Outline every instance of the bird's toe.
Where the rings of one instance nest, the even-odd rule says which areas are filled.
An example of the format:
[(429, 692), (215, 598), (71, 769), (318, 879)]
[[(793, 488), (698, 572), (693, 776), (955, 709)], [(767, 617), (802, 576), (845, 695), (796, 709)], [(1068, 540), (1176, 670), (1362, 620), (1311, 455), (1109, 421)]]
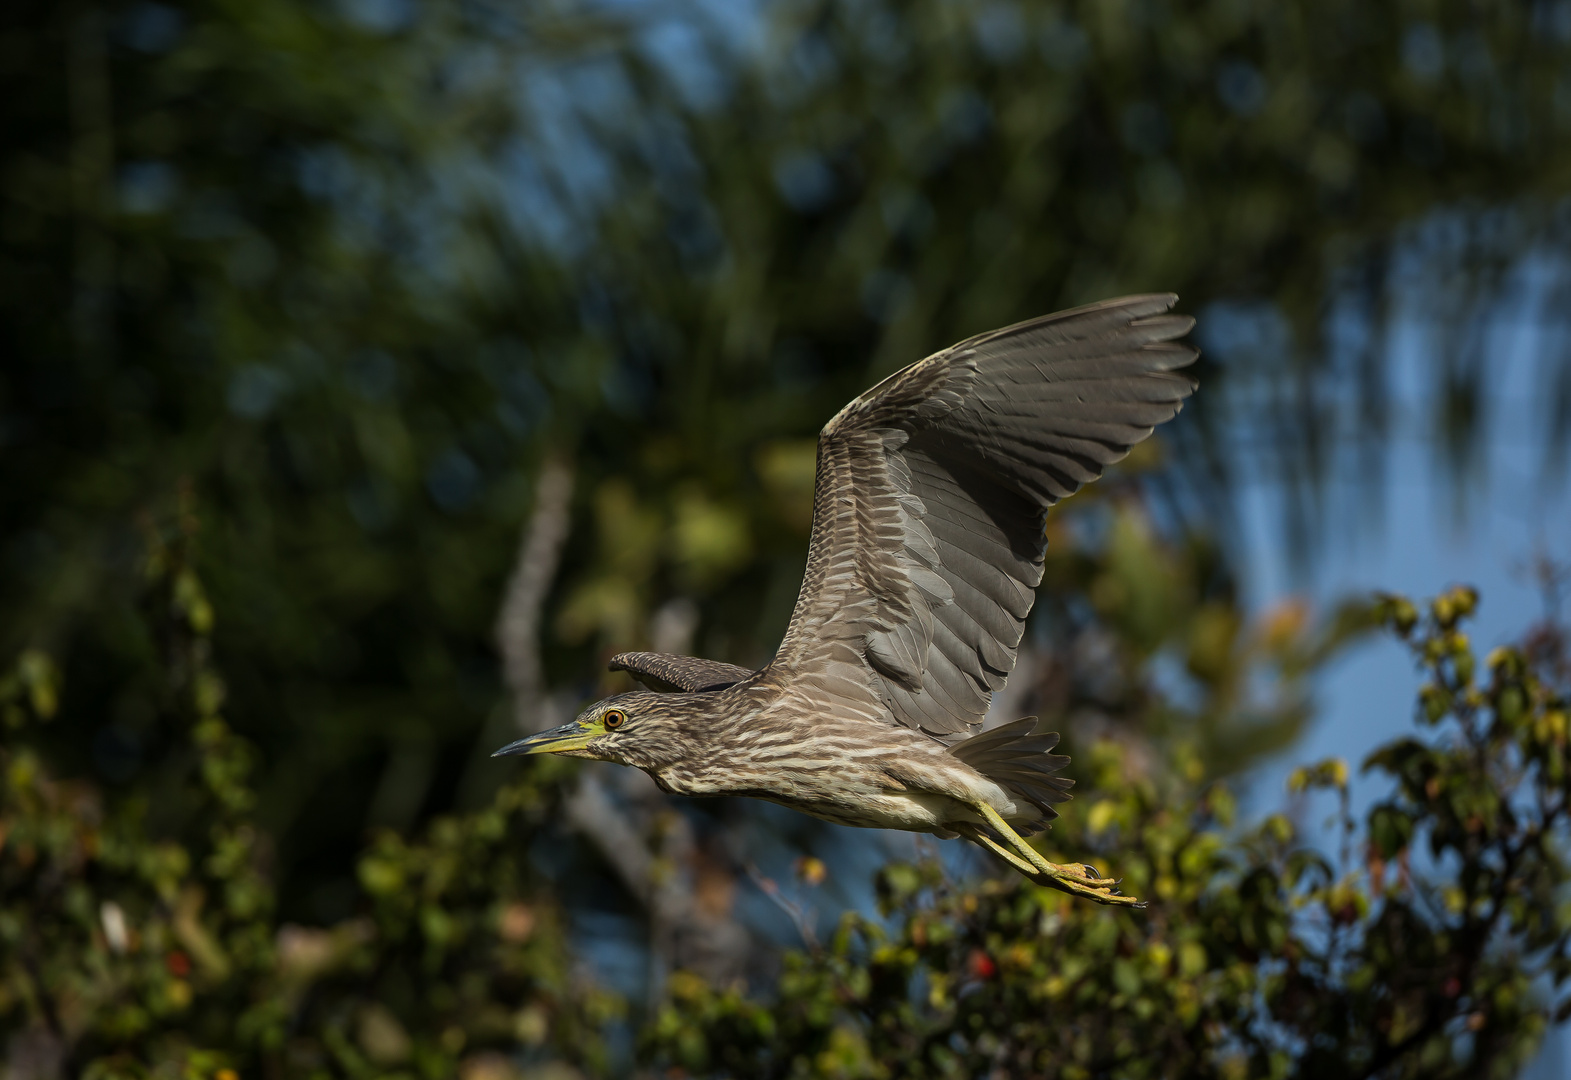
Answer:
[(1135, 897), (1125, 895), (1112, 888), (1100, 888), (1087, 891), (1084, 895), (1100, 904), (1129, 907), (1142, 909), (1148, 906), (1146, 902)]
[[(1060, 874), (1042, 875), (1039, 882), (1069, 893), (1084, 897), (1100, 904), (1144, 908), (1146, 903), (1134, 897), (1124, 895), (1117, 891), (1118, 880), (1099, 878), (1084, 878), (1068, 872)], [(1067, 871), (1072, 868), (1060, 868)]]
[(1063, 868), (1076, 880), (1085, 885), (1097, 888), (1116, 886), (1120, 879), (1102, 877), (1097, 868), (1088, 864), (1071, 864)]

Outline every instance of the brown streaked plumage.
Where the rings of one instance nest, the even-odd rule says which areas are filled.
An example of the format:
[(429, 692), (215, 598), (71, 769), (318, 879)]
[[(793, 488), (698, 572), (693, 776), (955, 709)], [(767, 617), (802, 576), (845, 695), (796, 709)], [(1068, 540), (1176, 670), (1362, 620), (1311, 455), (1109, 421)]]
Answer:
[(597, 702), (571, 724), (513, 743), (498, 754), (552, 752), (605, 759), (643, 768), (667, 791), (690, 795), (745, 795), (765, 798), (841, 824), (966, 835), (1040, 882), (1105, 903), (1137, 903), (1085, 868), (1051, 864), (1019, 837), (1046, 826), (1069, 794), (1055, 733), (1037, 733), (1035, 719), (1017, 721), (948, 745), (939, 738), (974, 729), (1013, 668), (1025, 621), (1043, 572), (1045, 510), (1086, 483), (1178, 412), (1195, 385), (1182, 371), (1198, 354), (1182, 341), (1193, 320), (1169, 313), (1176, 296), (1148, 295), (1111, 300), (976, 336), (894, 374), (841, 410), (820, 433), (810, 556), (792, 619), (775, 659), (757, 672), (700, 658), (626, 652), (611, 662), (651, 688)]

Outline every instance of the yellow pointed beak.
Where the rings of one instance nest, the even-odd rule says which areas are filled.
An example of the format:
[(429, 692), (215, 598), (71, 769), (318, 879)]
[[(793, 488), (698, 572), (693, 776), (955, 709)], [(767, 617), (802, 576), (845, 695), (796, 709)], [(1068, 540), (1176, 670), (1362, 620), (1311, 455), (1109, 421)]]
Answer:
[(509, 744), (493, 753), (493, 757), (550, 753), (559, 753), (584, 749), (600, 733), (587, 730), (576, 721), (562, 726), (537, 733)]

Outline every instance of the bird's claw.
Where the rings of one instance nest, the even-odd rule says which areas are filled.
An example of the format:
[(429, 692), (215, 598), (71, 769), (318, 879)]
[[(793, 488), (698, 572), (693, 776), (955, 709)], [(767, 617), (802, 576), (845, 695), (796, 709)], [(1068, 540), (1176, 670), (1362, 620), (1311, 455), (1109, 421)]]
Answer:
[(1077, 869), (1083, 872), (1081, 876), (1082, 880), (1088, 884), (1095, 886), (1115, 886), (1119, 884), (1121, 879), (1106, 878), (1102, 877), (1096, 867), (1089, 864), (1073, 864), (1065, 869)]
[(1102, 877), (1096, 867), (1086, 864), (1066, 864), (1062, 865), (1049, 863), (1048, 866), (1052, 868), (1050, 872), (1056, 876), (1060, 874), (1081, 884), (1096, 888), (1117, 886), (1122, 879)]
[(1040, 883), (1102, 904), (1144, 908), (1147, 904), (1135, 897), (1124, 895), (1116, 891), (1121, 879), (1104, 878), (1097, 875), (1094, 866), (1054, 866), (1054, 871), (1045, 871), (1041, 874)]

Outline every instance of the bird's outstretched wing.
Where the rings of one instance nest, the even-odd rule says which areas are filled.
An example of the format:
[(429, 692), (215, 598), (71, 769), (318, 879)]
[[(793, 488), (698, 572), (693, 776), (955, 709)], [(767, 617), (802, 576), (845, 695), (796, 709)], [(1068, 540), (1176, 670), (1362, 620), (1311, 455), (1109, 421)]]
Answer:
[(1042, 317), (971, 338), (904, 369), (853, 401), (827, 424), (819, 437), (811, 543), (803, 585), (782, 645), (761, 679), (810, 687), (815, 694), (937, 735), (959, 732), (979, 722), (1016, 662), (1017, 647), (1043, 571), (1045, 509), (1094, 479), (1180, 409), (1195, 385), (1181, 370), (1199, 354), (1181, 339), (1194, 324), (1190, 317), (1168, 313), (1177, 297), (1163, 294), (1122, 298)]
[(699, 692), (723, 690), (750, 677), (754, 672), (746, 668), (722, 662), (696, 657), (648, 652), (629, 652), (613, 656), (608, 665), (610, 671), (626, 671), (649, 689), (661, 692)]

